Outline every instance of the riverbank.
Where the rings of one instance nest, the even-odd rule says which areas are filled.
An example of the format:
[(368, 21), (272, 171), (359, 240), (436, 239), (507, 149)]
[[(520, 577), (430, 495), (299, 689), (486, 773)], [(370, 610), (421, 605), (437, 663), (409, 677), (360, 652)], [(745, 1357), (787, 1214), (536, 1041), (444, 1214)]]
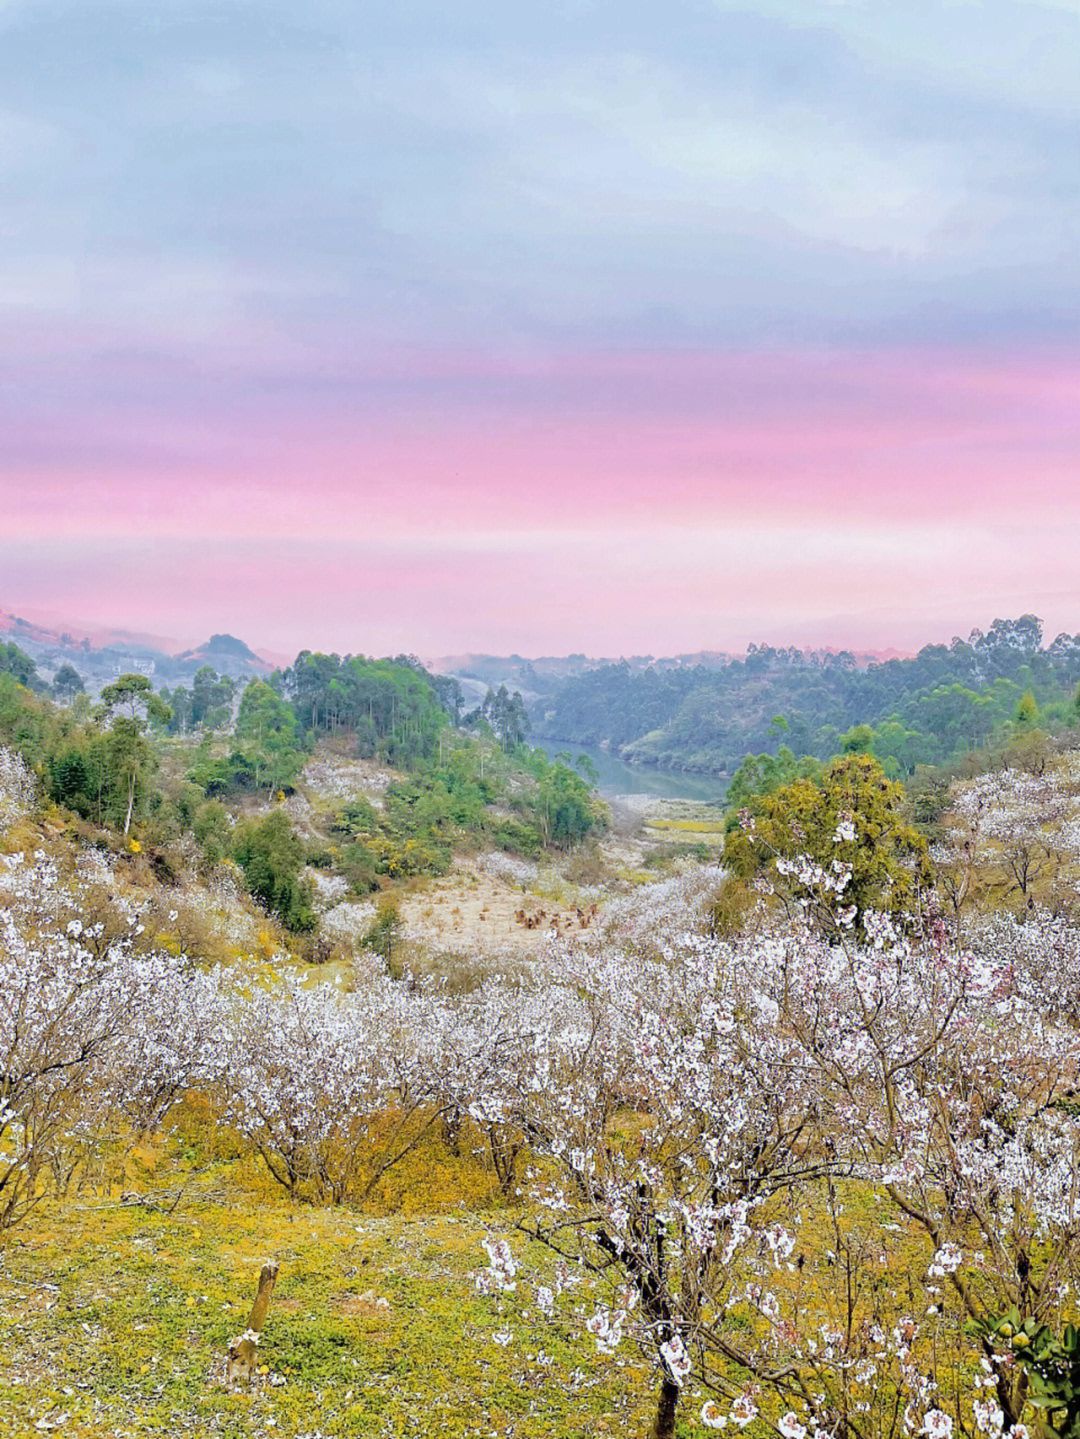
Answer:
[(722, 805), (727, 780), (718, 776), (663, 769), (650, 766), (632, 765), (598, 746), (583, 745), (561, 739), (541, 738), (534, 742), (550, 756), (563, 751), (569, 752), (575, 761), (584, 753), (597, 771), (597, 788), (604, 798), (638, 795), (660, 799), (689, 800)]

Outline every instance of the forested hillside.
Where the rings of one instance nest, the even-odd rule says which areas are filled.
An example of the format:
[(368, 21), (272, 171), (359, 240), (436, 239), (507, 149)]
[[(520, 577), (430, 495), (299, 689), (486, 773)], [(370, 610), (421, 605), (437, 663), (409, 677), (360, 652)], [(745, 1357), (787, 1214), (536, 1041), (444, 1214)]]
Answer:
[(72, 833), (115, 852), (136, 855), (167, 883), (183, 872), (214, 873), (223, 865), (291, 936), (309, 936), (308, 950), (321, 952), (316, 934), (320, 894), (368, 896), (406, 880), (445, 875), (459, 852), (475, 854), (495, 848), (529, 860), (546, 851), (567, 852), (606, 823), (604, 810), (577, 769), (523, 744), (521, 705), (500, 694), (459, 725), (460, 692), (452, 680), (430, 676), (414, 658), (381, 659), (302, 652), (292, 667), (242, 688), (206, 664), (196, 672), (192, 688), (156, 689), (147, 675), (126, 673), (104, 687), (94, 705), (74, 669), (46, 685), (29, 655), (10, 643), (0, 648), (0, 740), (20, 755), (47, 800), (61, 808)]
[(850, 652), (808, 655), (799, 650), (751, 646), (746, 656), (718, 667), (638, 668), (621, 661), (569, 679), (535, 706), (534, 737), (609, 747), (631, 762), (731, 776), (747, 753), (774, 752), (783, 744), (799, 755), (826, 758), (848, 747), (869, 750), (895, 777), (913, 773), (917, 765), (946, 763), (963, 751), (989, 742), (1004, 726), (1014, 723), (1067, 723), (1075, 713), (1074, 696), (1080, 673), (1080, 635), (1061, 634), (1044, 648), (1041, 621), (1030, 613), (1014, 621), (996, 620), (987, 633), (923, 648), (917, 656), (859, 667)]

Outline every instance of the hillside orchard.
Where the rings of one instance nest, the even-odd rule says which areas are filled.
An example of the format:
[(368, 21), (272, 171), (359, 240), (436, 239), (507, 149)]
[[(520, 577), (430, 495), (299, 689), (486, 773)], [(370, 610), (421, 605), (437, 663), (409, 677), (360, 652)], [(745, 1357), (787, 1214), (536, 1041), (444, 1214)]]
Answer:
[[(1079, 930), (1035, 903), (970, 913), (960, 931), (932, 888), (906, 913), (868, 905), (853, 888), (860, 815), (829, 816), (834, 864), (804, 853), (778, 863), (793, 902), (779, 906), (760, 878), (757, 907), (739, 933), (725, 938), (709, 922), (717, 869), (700, 869), (614, 904), (595, 929), (464, 988), (417, 975), (394, 979), (374, 955), (325, 983), (283, 964), (211, 965), (160, 938), (176, 915), (125, 889), (101, 853), (47, 844), (35, 779), (12, 749), (0, 750), (0, 926), (0, 1226), (27, 1235), (60, 1194), (109, 1193), (109, 1175), (139, 1137), (167, 1131), (187, 1106), (261, 1166), (286, 1205), (371, 1207), (396, 1173), (418, 1184), (433, 1155), (465, 1155), (487, 1182), (488, 1237), (475, 1248), (475, 1285), (494, 1347), (570, 1335), (586, 1362), (627, 1366), (650, 1406), (653, 1439), (727, 1429), (783, 1438), (1075, 1434), (1080, 1410), (1075, 1291), (1080, 1275)], [(1019, 847), (1072, 844), (1059, 782), (1002, 777), (971, 787), (955, 804), (955, 823), (994, 850), (1028, 900)], [(45, 835), (34, 850), (13, 847), (19, 835)]]

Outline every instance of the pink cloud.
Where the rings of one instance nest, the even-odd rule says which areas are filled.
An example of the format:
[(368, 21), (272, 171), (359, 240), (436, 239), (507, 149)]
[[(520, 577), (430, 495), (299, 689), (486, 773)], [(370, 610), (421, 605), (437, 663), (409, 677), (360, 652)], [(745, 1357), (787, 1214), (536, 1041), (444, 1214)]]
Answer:
[(5, 607), (38, 601), (88, 619), (199, 635), (206, 627), (239, 629), (252, 643), (365, 649), (674, 650), (740, 645), (750, 638), (910, 644), (1044, 602), (1050, 624), (1080, 630), (1080, 597), (1072, 577), (1080, 520), (1076, 357), (1067, 353), (995, 354), (940, 350), (569, 356), (395, 353), (298, 367), (296, 354), (235, 352), (206, 369), (178, 357), (113, 346), (94, 364), (61, 333), (35, 333), (24, 378), (34, 404), (10, 406), (0, 545)]

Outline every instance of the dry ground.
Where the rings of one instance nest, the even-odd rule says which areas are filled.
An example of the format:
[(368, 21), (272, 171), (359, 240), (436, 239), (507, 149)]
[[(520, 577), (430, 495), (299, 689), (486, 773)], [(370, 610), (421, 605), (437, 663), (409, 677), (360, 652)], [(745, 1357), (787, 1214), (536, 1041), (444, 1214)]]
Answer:
[(531, 951), (556, 934), (566, 937), (584, 933), (592, 922), (592, 903), (579, 904), (535, 892), (543, 883), (527, 887), (491, 876), (467, 861), (459, 861), (447, 876), (431, 881), (425, 889), (404, 895), (398, 907), (406, 927), (405, 936), (409, 942), (443, 950), (501, 950), (512, 948)]

